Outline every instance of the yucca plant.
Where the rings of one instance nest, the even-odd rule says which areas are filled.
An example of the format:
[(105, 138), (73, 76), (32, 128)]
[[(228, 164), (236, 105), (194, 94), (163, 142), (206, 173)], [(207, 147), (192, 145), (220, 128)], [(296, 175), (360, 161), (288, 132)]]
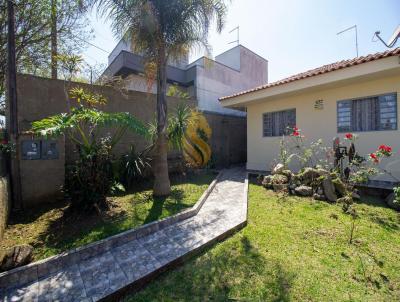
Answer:
[(145, 174), (147, 169), (151, 168), (150, 161), (151, 163), (151, 158), (147, 154), (147, 149), (142, 152), (137, 152), (132, 144), (129, 153), (122, 156), (119, 162), (119, 180), (126, 189), (132, 189), (135, 183), (139, 181)]

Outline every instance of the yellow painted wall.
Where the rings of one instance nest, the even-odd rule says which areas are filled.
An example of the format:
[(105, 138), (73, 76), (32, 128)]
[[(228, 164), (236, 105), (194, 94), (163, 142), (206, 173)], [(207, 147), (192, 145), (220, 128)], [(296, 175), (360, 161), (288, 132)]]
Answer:
[[(400, 122), (400, 106), (399, 102), (400, 92), (400, 75), (383, 77), (377, 80), (370, 80), (343, 86), (312, 92), (305, 92), (292, 96), (263, 101), (256, 104), (249, 104), (247, 108), (247, 169), (270, 171), (274, 160), (278, 158), (280, 137), (262, 137), (262, 117), (263, 113), (296, 108), (296, 118), (297, 126), (302, 130), (307, 142), (313, 141), (322, 138), (327, 146), (331, 146), (333, 138), (337, 136), (343, 139), (344, 133), (337, 134), (337, 101), (342, 100), (376, 95), (381, 94), (397, 92), (398, 126)], [(368, 154), (376, 150), (379, 145), (384, 144), (392, 146), (395, 152), (392, 158), (384, 160), (381, 165), (400, 178), (400, 130), (394, 131), (385, 131), (363, 132), (357, 133), (359, 138), (356, 144), (357, 150), (361, 155)], [(315, 100), (324, 99), (324, 110), (319, 110), (314, 109)], [(390, 180), (386, 175), (379, 178)]]

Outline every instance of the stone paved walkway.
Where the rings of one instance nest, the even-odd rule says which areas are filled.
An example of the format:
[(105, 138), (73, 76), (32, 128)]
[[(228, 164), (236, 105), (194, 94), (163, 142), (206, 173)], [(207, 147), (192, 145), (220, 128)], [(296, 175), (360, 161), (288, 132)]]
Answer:
[(225, 171), (197, 215), (141, 238), (137, 239), (59, 271), (21, 288), (0, 289), (0, 301), (98, 301), (105, 298), (114, 297), (120, 290), (125, 289), (146, 279), (149, 280), (158, 273), (180, 262), (188, 256), (222, 238), (246, 224), (247, 208), (247, 200), (245, 184), (246, 171), (241, 168), (234, 168)]

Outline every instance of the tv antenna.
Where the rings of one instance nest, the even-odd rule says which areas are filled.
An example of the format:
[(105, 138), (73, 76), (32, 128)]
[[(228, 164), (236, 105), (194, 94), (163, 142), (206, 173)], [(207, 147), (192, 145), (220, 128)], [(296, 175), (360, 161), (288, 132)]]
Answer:
[(355, 37), (356, 53), (357, 57), (359, 56), (358, 47), (358, 32), (357, 25), (354, 25), (341, 31), (336, 34), (339, 35), (350, 30), (355, 30)]
[(231, 33), (236, 30), (237, 32), (237, 39), (228, 43), (228, 44), (237, 43), (238, 46), (239, 44), (239, 30), (240, 30), (239, 26), (238, 26), (234, 28), (228, 33)]
[(376, 31), (373, 37), (372, 41), (375, 42), (377, 41), (375, 40), (374, 39), (375, 35), (386, 47), (390, 48), (394, 47), (396, 43), (400, 36), (400, 24), (395, 30), (393, 34), (387, 43), (380, 37), (380, 31)]

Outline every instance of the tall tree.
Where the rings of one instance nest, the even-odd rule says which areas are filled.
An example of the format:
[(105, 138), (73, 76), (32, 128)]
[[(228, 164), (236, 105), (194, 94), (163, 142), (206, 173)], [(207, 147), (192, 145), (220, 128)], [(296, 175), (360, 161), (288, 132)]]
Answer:
[(51, 75), (52, 79), (57, 79), (58, 75), (57, 70), (57, 53), (58, 55), (57, 48), (57, 34), (58, 36), (57, 29), (57, 0), (51, 0), (51, 22), (50, 26), (51, 30), (50, 36), (51, 34)]
[(155, 178), (153, 194), (157, 196), (170, 195), (170, 184), (168, 172), (167, 154), (168, 148), (167, 128), (166, 75), (166, 68), (168, 60), (178, 59), (189, 51), (193, 46), (200, 46), (209, 51), (207, 39), (209, 28), (212, 22), (216, 20), (218, 32), (222, 30), (226, 13), (226, 6), (224, 0), (126, 0), (122, 1), (110, 0), (93, 0), (92, 2), (98, 5), (99, 11), (111, 19), (114, 31), (118, 36), (124, 33), (126, 38), (131, 41), (132, 47), (135, 51), (144, 55), (147, 65), (156, 64), (157, 86), (157, 138), (155, 146), (155, 154), (152, 164)]
[[(52, 0), (14, 0), (15, 4), (16, 55), (17, 71), (46, 76), (50, 76), (51, 66), (51, 26), (52, 22), (51, 13), (51, 8)], [(55, 1), (57, 4), (57, 23), (56, 27), (58, 51), (61, 52), (68, 51), (79, 52), (85, 45), (83, 41), (90, 38), (90, 30), (86, 29), (88, 24), (87, 18), (85, 16), (85, 10), (84, 1), (79, 0), (73, 1)], [(6, 22), (7, 13), (6, 6), (6, 1), (0, 1), (0, 100), (4, 95), (4, 88), (6, 61), (6, 47), (7, 43), (6, 38), (7, 31)]]

